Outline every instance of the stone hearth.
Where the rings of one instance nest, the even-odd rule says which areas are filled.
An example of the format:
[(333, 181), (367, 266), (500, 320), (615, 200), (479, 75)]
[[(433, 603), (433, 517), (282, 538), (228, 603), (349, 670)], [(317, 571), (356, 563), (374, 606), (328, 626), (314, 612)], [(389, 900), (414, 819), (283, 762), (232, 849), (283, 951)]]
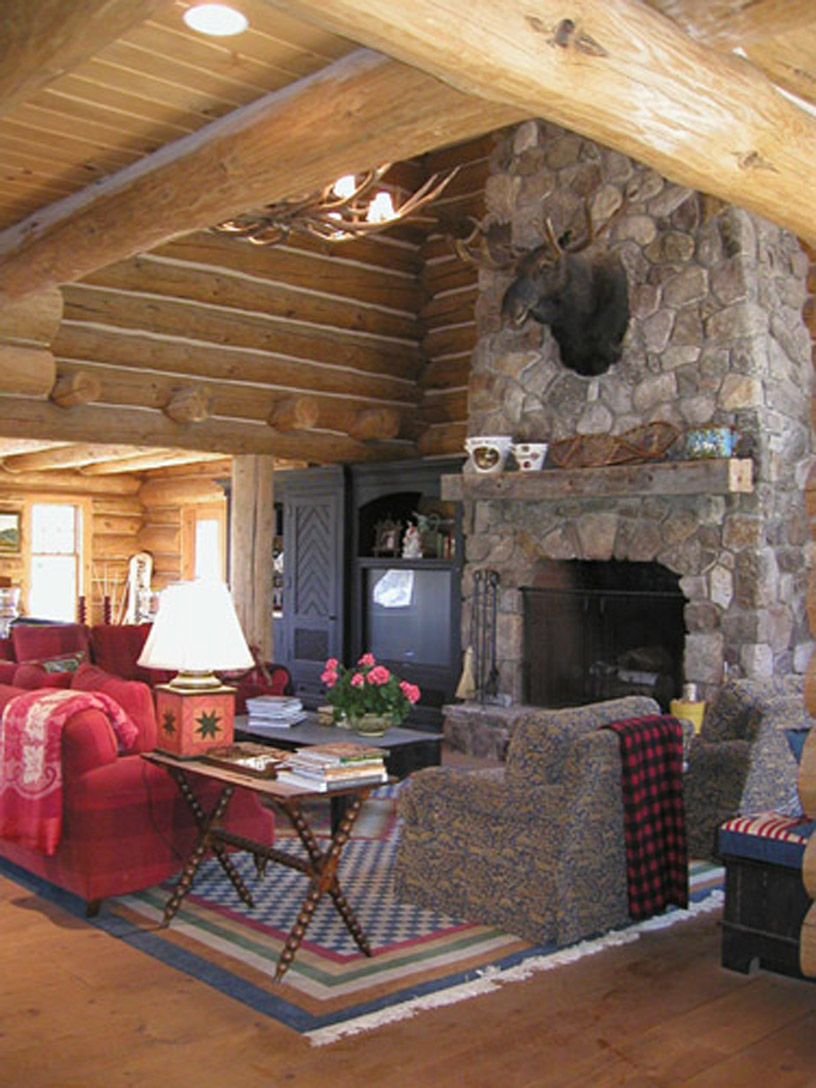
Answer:
[[(484, 226), (505, 224), (517, 245), (532, 246), (541, 242), (547, 217), (559, 236), (582, 229), (584, 200), (590, 201), (596, 223), (612, 213), (633, 181), (637, 195), (596, 245), (617, 250), (627, 268), (632, 315), (621, 360), (599, 377), (583, 378), (564, 367), (549, 328), (531, 321), (520, 329), (502, 328), (499, 305), (512, 276), (488, 267), (480, 272), (479, 333), (469, 384), (469, 433), (513, 435), (518, 440), (555, 440), (578, 434), (618, 434), (644, 423), (666, 420), (681, 432), (705, 424), (733, 424), (739, 433), (738, 459), (752, 462), (752, 490), (701, 489), (677, 494), (654, 483), (629, 492), (604, 487), (603, 476), (620, 470), (545, 468), (546, 494), (470, 493), (467, 489), (470, 467), (464, 468), (465, 553), (463, 632), (467, 643), (473, 572), (480, 567), (499, 571), (498, 660), (501, 692), (522, 702), (522, 587), (538, 585), (543, 561), (565, 559), (656, 561), (679, 575), (685, 606), (684, 678), (699, 685), (703, 697), (711, 697), (727, 675), (802, 678), (812, 646), (805, 613), (807, 526), (803, 489), (812, 461), (810, 409), (812, 375), (809, 335), (802, 317), (808, 261), (795, 236), (742, 210), (716, 204), (607, 149), (543, 122), (528, 122), (506, 136), (495, 152), (487, 188), (488, 216)], [(596, 487), (570, 486), (577, 473), (596, 473)], [(682, 436), (667, 455), (671, 463), (685, 461)]]

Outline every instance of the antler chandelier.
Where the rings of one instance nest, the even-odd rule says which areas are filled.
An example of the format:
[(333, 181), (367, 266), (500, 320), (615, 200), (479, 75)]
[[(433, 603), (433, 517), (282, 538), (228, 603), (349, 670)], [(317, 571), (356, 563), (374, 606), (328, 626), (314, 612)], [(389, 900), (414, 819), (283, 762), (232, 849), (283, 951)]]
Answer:
[(397, 222), (416, 217), (418, 212), (438, 197), (457, 172), (457, 167), (443, 175), (435, 174), (429, 178), (409, 197), (395, 205), (390, 191), (384, 187), (375, 192), (376, 187), (392, 164), (386, 163), (361, 175), (347, 175), (300, 200), (284, 201), (268, 205), (260, 212), (251, 212), (220, 224), (214, 229), (241, 237), (255, 245), (272, 245), (286, 240), (293, 233), (307, 234), (332, 243), (344, 242), (390, 228)]

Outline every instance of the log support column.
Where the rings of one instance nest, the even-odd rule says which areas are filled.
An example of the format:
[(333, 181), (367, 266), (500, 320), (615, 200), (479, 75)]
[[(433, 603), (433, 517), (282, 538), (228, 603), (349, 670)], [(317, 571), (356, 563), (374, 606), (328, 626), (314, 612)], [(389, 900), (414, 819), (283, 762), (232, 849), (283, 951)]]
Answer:
[(272, 627), (273, 601), (273, 542), (275, 521), (273, 480), (274, 458), (268, 455), (241, 455), (233, 458), (230, 527), (230, 585), (237, 613), (248, 642), (258, 647), (264, 660), (273, 660), (274, 641)]

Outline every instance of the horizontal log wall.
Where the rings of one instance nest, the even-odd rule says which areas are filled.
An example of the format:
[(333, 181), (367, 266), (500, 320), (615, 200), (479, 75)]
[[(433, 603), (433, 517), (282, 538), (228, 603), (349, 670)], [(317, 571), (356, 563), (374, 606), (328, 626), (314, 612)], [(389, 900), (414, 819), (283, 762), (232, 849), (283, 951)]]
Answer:
[(193, 466), (178, 466), (145, 473), (138, 497), (143, 509), (143, 521), (138, 537), (139, 550), (149, 551), (153, 559), (153, 589), (158, 592), (171, 582), (183, 578), (183, 524), (185, 512), (196, 505), (213, 503), (227, 507), (225, 491), (216, 481), (230, 478), (231, 468), (230, 459)]
[[(230, 458), (193, 465), (182, 465), (135, 475), (87, 477), (77, 471), (0, 474), (0, 512), (24, 511), (26, 500), (55, 499), (67, 502), (90, 498), (92, 506), (92, 544), (91, 567), (92, 586), (86, 594), (89, 623), (104, 622), (104, 595), (110, 597), (113, 622), (124, 619), (130, 557), (141, 550), (151, 552), (154, 564), (152, 586), (157, 591), (182, 576), (182, 522), (185, 510), (204, 502), (226, 504), (225, 492), (214, 481), (230, 477)], [(18, 555), (0, 555), (0, 577), (6, 577), (22, 588), (22, 600), (26, 600), (28, 589), (29, 528), (24, 519), (22, 525), (23, 547)]]
[[(255, 439), (251, 449), (317, 461), (407, 457), (413, 455), (420, 432), (416, 409), (421, 395), (418, 383), (424, 364), (418, 315), (420, 301), (418, 237), (391, 233), (331, 248), (310, 239), (291, 240), (282, 246), (259, 247), (214, 232), (192, 235), (102, 270), (65, 289), (65, 315), (53, 348), (60, 375), (88, 372), (100, 380), (99, 404), (120, 409), (110, 415), (110, 441), (122, 425), (122, 413), (145, 408), (144, 427), (156, 429), (156, 417), (180, 391), (194, 384), (210, 400), (209, 430), (222, 444), (212, 445), (203, 424), (179, 424), (179, 441), (234, 453), (246, 451), (250, 423)], [(361, 407), (386, 408), (399, 413), (399, 433), (371, 445), (353, 436), (355, 415)], [(268, 419), (294, 396), (306, 394), (314, 399), (318, 417), (310, 430), (281, 432), (268, 427)]]
[(457, 257), (451, 243), (451, 236), (461, 237), (469, 233), (475, 220), (480, 221), (485, 214), (484, 193), (489, 157), (495, 145), (495, 136), (488, 135), (459, 148), (433, 153), (426, 158), (429, 172), (445, 169), (456, 161), (461, 164), (457, 176), (434, 207), (441, 229), (428, 235), (422, 247), (422, 304), (420, 312), (423, 332), (422, 344), (426, 362), (420, 381), (423, 393), (420, 415), (423, 427), (418, 449), (424, 455), (448, 455), (462, 452), (467, 429), (467, 390), (472, 352), (476, 343), (475, 305), (478, 291), (478, 270)]
[(125, 597), (129, 557), (138, 550), (138, 535), (142, 522), (142, 509), (137, 492), (140, 481), (134, 477), (99, 477), (90, 481), (79, 472), (62, 471), (49, 473), (0, 474), (0, 511), (19, 511), (23, 516), (21, 528), (22, 546), (18, 555), (0, 555), (0, 576), (8, 578), (22, 589), (21, 601), (25, 610), (29, 585), (30, 530), (24, 515), (26, 501), (79, 501), (90, 497), (92, 514), (91, 559), (91, 586), (85, 586), (89, 622), (98, 623), (103, 621), (103, 596), (107, 592), (116, 611)]

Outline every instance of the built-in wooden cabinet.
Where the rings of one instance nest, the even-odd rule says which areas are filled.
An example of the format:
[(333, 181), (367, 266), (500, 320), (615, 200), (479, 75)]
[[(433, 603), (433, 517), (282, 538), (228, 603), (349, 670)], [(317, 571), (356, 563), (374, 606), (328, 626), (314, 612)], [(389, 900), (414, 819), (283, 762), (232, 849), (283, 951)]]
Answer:
[[(333, 656), (349, 664), (368, 650), (403, 678), (419, 685), (424, 694), (412, 717), (412, 724), (436, 726), (441, 722), (441, 707), (453, 698), (461, 665), (460, 625), (461, 539), (458, 505), (440, 499), (441, 475), (459, 470), (461, 462), (446, 460), (302, 470), (279, 475), (277, 492), (282, 504), (284, 568), (282, 614), (276, 634), (276, 657), (292, 671), (296, 692), (307, 706), (318, 706), (324, 696), (320, 677), (326, 658)], [(408, 525), (415, 526), (421, 553), (410, 547), (403, 556)]]

